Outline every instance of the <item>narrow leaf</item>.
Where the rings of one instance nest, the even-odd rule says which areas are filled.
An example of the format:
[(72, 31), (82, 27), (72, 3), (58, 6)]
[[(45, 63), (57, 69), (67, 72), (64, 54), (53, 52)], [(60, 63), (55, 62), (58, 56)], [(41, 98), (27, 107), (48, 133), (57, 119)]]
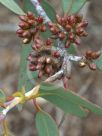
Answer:
[(31, 4), (30, 0), (23, 0), (24, 4), (23, 7), (24, 5), (24, 10), (25, 12), (30, 11), (34, 13), (36, 15), (38, 15), (36, 10), (32, 3)]
[(2, 4), (9, 9), (15, 13), (21, 15), (25, 14), (23, 11), (14, 0), (0, 0), (1, 5)]
[[(60, 87), (50, 84), (46, 83), (42, 83), (41, 87), (40, 88), (40, 96), (44, 98), (57, 106), (63, 110), (68, 113), (68, 112), (76, 115), (79, 116), (84, 116), (85, 112), (87, 115), (86, 111), (88, 110), (95, 113), (99, 115), (102, 115), (102, 108), (88, 101), (80, 96), (79, 96), (73, 92), (68, 90), (69, 91), (65, 91), (64, 88)], [(71, 109), (71, 105), (73, 106)], [(79, 115), (78, 114), (79, 112)]]
[(31, 51), (31, 45), (30, 44), (24, 45), (22, 47), (21, 56), (20, 71), (19, 81), (18, 86), (18, 90), (21, 90), (24, 85), (26, 92), (30, 90), (30, 88), (31, 90), (34, 85), (35, 81), (34, 81), (37, 76), (37, 72), (31, 72), (29, 71), (27, 58), (29, 54)]
[(39, 136), (59, 136), (58, 132), (57, 127), (54, 121), (50, 115), (44, 112), (38, 112), (36, 116), (36, 125), (38, 132)]
[(73, 14), (79, 11), (82, 6), (84, 6), (84, 5), (86, 1), (87, 0), (62, 0), (62, 3), (64, 12), (68, 12), (69, 14)]
[(5, 93), (4, 94), (3, 90), (0, 89), (0, 100), (1, 102), (5, 102), (6, 98)]
[(50, 3), (49, 3), (45, 0), (41, 0), (41, 2), (40, 2), (47, 15), (51, 20), (55, 22), (56, 20), (56, 13), (54, 9), (51, 5)]

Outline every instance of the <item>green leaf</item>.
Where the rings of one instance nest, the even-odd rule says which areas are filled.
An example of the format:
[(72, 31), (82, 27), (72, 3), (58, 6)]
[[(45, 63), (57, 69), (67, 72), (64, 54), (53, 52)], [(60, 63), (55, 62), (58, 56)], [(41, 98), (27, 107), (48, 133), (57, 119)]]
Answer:
[(25, 14), (23, 11), (14, 0), (0, 0), (1, 5), (2, 4), (9, 9), (15, 13), (21, 15)]
[(87, 0), (62, 0), (62, 3), (64, 12), (68, 12), (69, 14), (73, 14), (79, 11), (80, 9), (81, 8), (82, 8)]
[(33, 12), (36, 16), (38, 15), (36, 10), (32, 3), (31, 4), (30, 0), (23, 0), (24, 5), (22, 6), (24, 6), (24, 10), (25, 12), (29, 11)]
[(45, 0), (41, 0), (41, 2), (40, 2), (47, 15), (51, 20), (52, 21), (54, 21), (55, 23), (56, 19), (56, 13), (54, 9), (51, 5), (50, 3), (49, 3)]
[(37, 72), (30, 72), (28, 67), (27, 58), (29, 54), (31, 51), (31, 45), (29, 44), (25, 45), (22, 46), (21, 57), (20, 72), (19, 80), (18, 85), (18, 90), (21, 90), (23, 86), (24, 87), (25, 87), (26, 92), (33, 88), (34, 86), (35, 81), (34, 80), (37, 76)]
[(44, 112), (40, 112), (42, 111), (38, 112), (35, 119), (36, 119), (36, 125), (38, 132), (39, 136), (59, 136), (58, 132), (57, 127), (54, 121), (50, 115)]
[(87, 112), (88, 110), (95, 113), (99, 115), (102, 115), (102, 108), (86, 100), (80, 96), (79, 96), (73, 92), (72, 91), (68, 91), (66, 90), (65, 92), (64, 88), (56, 86), (52, 84), (44, 83), (42, 83), (40, 89), (40, 97), (42, 97), (49, 101), (60, 108), (65, 112), (67, 113), (71, 113), (78, 116), (83, 117), (87, 115)]
[(101, 53), (100, 57), (96, 60), (94, 61), (98, 69), (99, 68), (101, 71), (102, 69), (102, 50)]
[(3, 90), (0, 89), (0, 100), (1, 102), (5, 102), (6, 98), (5, 93), (4, 94)]

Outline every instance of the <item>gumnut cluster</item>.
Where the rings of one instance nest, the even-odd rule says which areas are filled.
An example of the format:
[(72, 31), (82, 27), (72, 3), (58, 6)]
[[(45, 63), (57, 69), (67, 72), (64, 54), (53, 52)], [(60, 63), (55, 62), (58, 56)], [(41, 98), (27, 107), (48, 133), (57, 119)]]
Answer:
[(85, 28), (88, 24), (89, 23), (85, 20), (84, 20), (82, 16), (76, 15), (72, 15), (68, 16), (66, 15), (63, 17), (59, 17), (61, 16), (56, 15), (57, 23), (50, 23), (48, 24), (49, 28), (52, 33), (52, 38), (56, 39), (58, 38), (63, 41), (65, 42), (65, 48), (70, 48), (68, 47), (72, 44), (71, 43), (77, 44), (75, 45), (80, 45), (81, 41), (80, 42), (80, 37), (86, 37), (88, 35), (86, 31), (84, 30)]
[(92, 70), (96, 70), (96, 64), (92, 61), (98, 59), (100, 55), (100, 52), (98, 51), (89, 51), (91, 50), (87, 51), (85, 54), (85, 58), (83, 62), (83, 59), (82, 62), (81, 60), (79, 64), (81, 68), (82, 67), (85, 67), (86, 65)]
[(32, 71), (38, 71), (38, 76), (40, 79), (43, 75), (44, 76), (48, 77), (54, 74), (60, 69), (62, 64), (62, 60), (58, 51), (54, 50), (52, 50), (52, 44), (51, 39), (48, 38), (46, 41), (44, 41), (38, 36), (37, 35), (32, 46), (32, 50), (34, 50), (29, 54), (28, 58), (29, 64), (29, 70)]
[(46, 27), (45, 27), (43, 18), (40, 16), (36, 17), (32, 12), (27, 12), (27, 14), (20, 16), (19, 15), (19, 19), (22, 21), (19, 23), (20, 30), (19, 28), (16, 33), (17, 33), (19, 37), (23, 38), (23, 43), (26, 44), (30, 42), (31, 42), (32, 38), (33, 40), (38, 31), (43, 32), (47, 31), (46, 30)]

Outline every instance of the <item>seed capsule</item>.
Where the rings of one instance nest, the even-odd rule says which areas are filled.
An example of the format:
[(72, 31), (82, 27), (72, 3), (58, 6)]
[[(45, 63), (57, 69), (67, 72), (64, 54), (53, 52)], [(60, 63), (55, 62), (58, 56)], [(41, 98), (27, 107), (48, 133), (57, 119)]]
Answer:
[(53, 52), (53, 56), (57, 58), (60, 57), (60, 53), (58, 51), (54, 51), (56, 52)]
[(27, 13), (27, 17), (30, 19), (35, 19), (35, 18), (32, 12), (28, 11)]
[(26, 15), (23, 15), (19, 16), (19, 19), (22, 21), (27, 22), (28, 21), (28, 17)]
[(25, 22), (20, 22), (19, 25), (19, 27), (23, 28), (21, 29), (26, 29), (30, 28), (29, 24)]
[(62, 40), (66, 37), (65, 36), (64, 32), (60, 32), (62, 33), (59, 33), (58, 38), (59, 36), (60, 40)]
[(42, 77), (44, 73), (44, 71), (39, 71), (38, 76), (38, 78), (42, 78)]
[(90, 65), (89, 63), (89, 68), (92, 70), (96, 70), (96, 64), (92, 63)]
[(29, 64), (29, 70), (32, 71), (36, 71), (36, 67), (32, 64)]
[(52, 43), (52, 41), (49, 37), (46, 41), (46, 45), (51, 45)]
[(46, 27), (43, 25), (39, 27), (39, 29), (41, 32), (45, 32), (46, 31)]
[(65, 29), (69, 32), (70, 31), (72, 27), (68, 24), (65, 26)]
[(69, 48), (70, 46), (69, 40), (67, 43), (66, 41), (65, 48)]
[(37, 19), (38, 24), (39, 23), (43, 23), (43, 17), (39, 16)]
[(27, 38), (31, 37), (31, 33), (27, 30), (28, 31), (24, 31), (22, 35), (23, 37)]

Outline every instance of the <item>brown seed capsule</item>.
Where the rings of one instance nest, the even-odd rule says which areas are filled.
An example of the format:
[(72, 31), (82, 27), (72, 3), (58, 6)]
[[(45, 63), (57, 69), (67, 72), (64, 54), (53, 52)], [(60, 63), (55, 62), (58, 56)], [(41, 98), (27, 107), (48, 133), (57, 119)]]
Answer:
[(23, 15), (19, 16), (19, 19), (22, 21), (27, 22), (28, 21), (28, 17), (26, 15)]
[(69, 32), (70, 31), (72, 27), (68, 24), (65, 26), (65, 29)]
[(87, 60), (88, 58), (89, 60), (92, 59), (92, 51), (88, 50), (90, 51), (87, 51), (85, 56)]
[(65, 45), (65, 48), (69, 48), (70, 46), (70, 42), (68, 40)]
[(58, 51), (54, 51), (53, 54), (53, 56), (57, 58), (60, 57), (60, 53)]
[(32, 65), (34, 64), (29, 64), (29, 70), (32, 71), (36, 71), (36, 66)]
[(76, 21), (76, 23), (80, 23), (82, 21), (83, 17), (84, 16), (75, 15)]
[(43, 25), (39, 27), (39, 29), (41, 32), (45, 32), (46, 31), (46, 27)]
[(36, 67), (37, 70), (41, 70), (43, 66), (41, 63), (38, 63)]
[(28, 38), (32, 36), (31, 35), (30, 31), (26, 30), (27, 31), (24, 31), (22, 35), (24, 38)]
[(38, 23), (43, 23), (44, 19), (43, 21), (43, 17), (40, 16), (36, 19)]
[(56, 33), (57, 35), (59, 31), (58, 30), (56, 27), (53, 27), (50, 29), (52, 33), (56, 35)]
[(28, 20), (28, 22), (30, 26), (30, 27), (36, 24), (35, 20)]
[(91, 57), (92, 55), (92, 59), (96, 59), (100, 56), (100, 52), (92, 52)]
[(41, 57), (38, 59), (38, 63), (45, 63), (45, 57)]
[(76, 29), (76, 34), (79, 36), (84, 33), (84, 29), (80, 27)]
[(96, 64), (92, 63), (90, 65), (89, 63), (89, 68), (92, 70), (96, 70)]
[(79, 35), (85, 37), (89, 35), (88, 34), (86, 31), (82, 31), (84, 32)]
[(72, 27), (73, 26), (75, 25), (76, 19), (74, 15), (71, 15), (69, 18), (69, 23)]
[(62, 40), (66, 37), (65, 36), (64, 32), (61, 32), (61, 34), (60, 32), (58, 36), (60, 40)]
[(88, 25), (88, 21), (84, 20), (86, 21), (81, 21), (83, 22), (79, 23), (77, 27), (86, 27)]
[(52, 44), (52, 41), (49, 37), (46, 41), (46, 45), (48, 46)]
[(45, 72), (40, 70), (38, 74), (38, 78), (42, 78), (42, 77), (44, 73)]
[(25, 31), (21, 29), (18, 29), (16, 32), (18, 35), (23, 33)]
[(69, 33), (69, 39), (72, 43), (74, 40), (74, 35), (71, 31), (71, 33)]
[(51, 65), (47, 65), (45, 68), (45, 72), (48, 74), (50, 74), (52, 70), (52, 66)]
[(78, 45), (80, 45), (81, 42), (79, 37), (76, 37), (75, 39), (75, 43)]
[(21, 29), (26, 29), (30, 28), (29, 24), (25, 22), (20, 22), (19, 25), (19, 27), (23, 28)]
[(35, 18), (32, 12), (28, 11), (27, 13), (27, 17), (30, 19), (35, 19)]
[(48, 27), (50, 28), (54, 26), (55, 25), (51, 22), (48, 22)]

